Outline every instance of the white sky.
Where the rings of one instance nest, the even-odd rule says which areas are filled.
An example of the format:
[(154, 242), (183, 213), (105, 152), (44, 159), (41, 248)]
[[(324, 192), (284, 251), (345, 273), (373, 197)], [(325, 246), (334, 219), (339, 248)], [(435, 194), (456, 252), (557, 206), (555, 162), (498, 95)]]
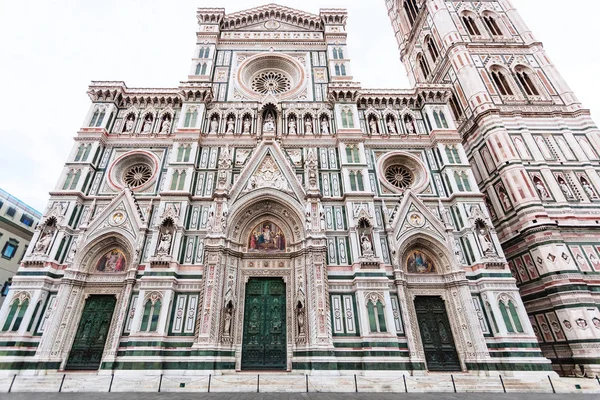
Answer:
[[(195, 44), (196, 8), (225, 6), (228, 13), (267, 4), (270, 0), (185, 0), (169, 1), (147, 0), (105, 0), (101, 1), (77, 0), (0, 0), (0, 167), (0, 187), (43, 212), (49, 197), (48, 192), (53, 189), (73, 144), (72, 139), (82, 124), (90, 105), (86, 90), (91, 80), (122, 80), (130, 87), (175, 87), (186, 78)], [(585, 106), (591, 109), (594, 115), (600, 115), (599, 85), (595, 75), (600, 69), (600, 52), (595, 51), (600, 34), (597, 18), (600, 13), (600, 0), (580, 0), (566, 7), (563, 0), (512, 0), (539, 40), (543, 41), (549, 55)], [(345, 7), (349, 10), (348, 41), (354, 76), (366, 88), (389, 88), (408, 87), (405, 70), (400, 62), (384, 0), (281, 0), (277, 3), (318, 14), (319, 8)]]

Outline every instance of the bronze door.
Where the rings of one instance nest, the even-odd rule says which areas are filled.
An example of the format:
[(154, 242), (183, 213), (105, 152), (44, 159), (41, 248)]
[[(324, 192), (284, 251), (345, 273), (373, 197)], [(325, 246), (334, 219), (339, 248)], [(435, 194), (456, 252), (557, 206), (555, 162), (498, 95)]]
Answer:
[(286, 311), (285, 284), (282, 279), (250, 279), (246, 288), (244, 320), (244, 333), (242, 353), (242, 369), (249, 370), (285, 370), (287, 345), (286, 338)]
[(461, 368), (453, 337), (450, 324), (443, 299), (439, 297), (419, 296), (415, 298), (415, 307), (428, 370), (431, 371), (461, 371)]
[(67, 362), (66, 369), (75, 370), (97, 370), (100, 366), (102, 357), (116, 302), (115, 296), (97, 295), (89, 297), (86, 301), (82, 315), (71, 351)]

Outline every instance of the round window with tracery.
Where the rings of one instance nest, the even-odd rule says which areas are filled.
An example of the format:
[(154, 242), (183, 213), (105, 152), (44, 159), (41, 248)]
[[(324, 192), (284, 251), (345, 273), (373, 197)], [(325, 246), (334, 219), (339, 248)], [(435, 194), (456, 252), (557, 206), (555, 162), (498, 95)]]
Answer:
[(126, 170), (123, 176), (123, 180), (125, 184), (132, 188), (136, 188), (142, 186), (151, 179), (153, 174), (152, 170), (149, 165), (143, 164), (137, 164), (132, 166)]
[(260, 73), (253, 78), (251, 85), (253, 91), (263, 94), (282, 94), (288, 92), (292, 86), (290, 78), (283, 73), (278, 71), (266, 71)]
[(403, 166), (399, 165), (391, 165), (386, 169), (385, 173), (385, 177), (388, 182), (397, 188), (401, 189), (405, 189), (411, 185), (414, 180), (414, 176), (412, 172)]

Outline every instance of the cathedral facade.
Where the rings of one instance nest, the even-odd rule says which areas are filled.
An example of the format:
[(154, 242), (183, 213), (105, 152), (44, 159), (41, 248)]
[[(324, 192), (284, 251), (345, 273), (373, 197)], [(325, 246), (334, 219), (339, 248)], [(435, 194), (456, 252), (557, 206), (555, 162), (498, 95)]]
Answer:
[(366, 89), (353, 79), (344, 9), (322, 9), (318, 15), (273, 4), (231, 14), (220, 8), (201, 8), (197, 14), (199, 29), (188, 77), (176, 89), (136, 89), (119, 82), (93, 82), (88, 91), (92, 104), (30, 246), (0, 313), (0, 341), (4, 347), (0, 365), (4, 370), (184, 371), (201, 374), (261, 370), (300, 373), (336, 373), (460, 371), (477, 374), (570, 372), (576, 364), (593, 371), (600, 331), (600, 316), (593, 286), (600, 243), (593, 243), (600, 174), (593, 158), (600, 139), (587, 111), (581, 108), (509, 2), (455, 2), (406, 0), (386, 2), (403, 59), (415, 86), (411, 89)]

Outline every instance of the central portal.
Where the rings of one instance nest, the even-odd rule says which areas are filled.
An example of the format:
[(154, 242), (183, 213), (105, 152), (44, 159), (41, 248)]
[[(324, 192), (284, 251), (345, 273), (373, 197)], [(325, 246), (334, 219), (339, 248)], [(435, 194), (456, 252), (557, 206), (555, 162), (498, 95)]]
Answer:
[(242, 370), (285, 370), (287, 346), (286, 337), (286, 289), (284, 281), (279, 278), (275, 279), (251, 278), (247, 284), (245, 300), (244, 325), (244, 330), (242, 354)]

